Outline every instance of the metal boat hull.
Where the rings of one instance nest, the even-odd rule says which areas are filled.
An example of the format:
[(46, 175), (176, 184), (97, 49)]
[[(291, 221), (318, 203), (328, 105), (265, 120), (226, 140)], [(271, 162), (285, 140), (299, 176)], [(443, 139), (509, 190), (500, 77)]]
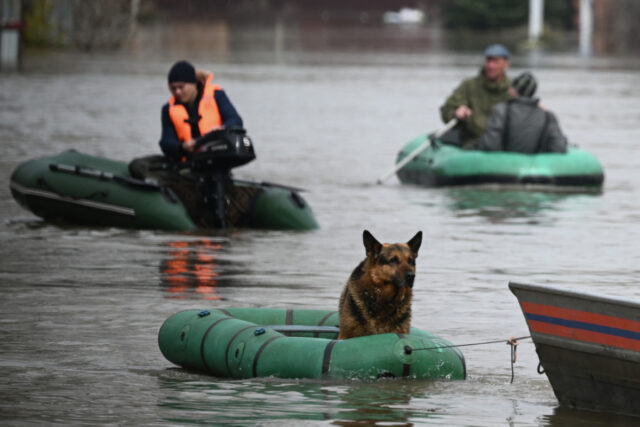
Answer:
[(575, 408), (640, 415), (640, 325), (640, 304), (623, 300), (597, 295), (566, 291), (548, 287), (512, 283), (508, 286), (518, 299), (532, 336), (540, 362), (561, 405)]

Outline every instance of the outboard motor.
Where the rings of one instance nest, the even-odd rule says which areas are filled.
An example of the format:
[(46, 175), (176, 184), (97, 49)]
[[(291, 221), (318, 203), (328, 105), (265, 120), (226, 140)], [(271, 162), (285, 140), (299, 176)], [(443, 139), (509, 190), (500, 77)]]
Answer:
[(213, 168), (217, 169), (230, 170), (236, 167), (241, 166), (255, 159), (256, 157), (251, 139), (246, 134), (246, 130), (238, 127), (233, 127), (220, 130), (215, 130), (197, 139), (192, 159), (193, 169), (199, 171)]
[(226, 228), (226, 195), (225, 187), (230, 181), (230, 170), (248, 163), (256, 158), (252, 142), (244, 128), (234, 127), (225, 129), (212, 131), (201, 137), (196, 142), (194, 153), (191, 158), (191, 168), (200, 178), (204, 184), (203, 199), (205, 205), (213, 207), (219, 228)]

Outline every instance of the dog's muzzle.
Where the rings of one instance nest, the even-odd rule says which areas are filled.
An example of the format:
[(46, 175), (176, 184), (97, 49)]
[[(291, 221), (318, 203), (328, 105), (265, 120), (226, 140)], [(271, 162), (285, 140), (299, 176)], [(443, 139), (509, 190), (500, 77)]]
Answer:
[(400, 288), (404, 287), (408, 287), (412, 288), (414, 283), (415, 276), (415, 272), (411, 271), (407, 271), (409, 272), (405, 273), (404, 277), (396, 277), (394, 281), (395, 286)]

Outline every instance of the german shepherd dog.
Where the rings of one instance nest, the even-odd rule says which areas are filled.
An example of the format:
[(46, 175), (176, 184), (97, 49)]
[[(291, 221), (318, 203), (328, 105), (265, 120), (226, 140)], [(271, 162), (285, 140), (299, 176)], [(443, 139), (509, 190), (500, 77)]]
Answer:
[(409, 333), (410, 326), (412, 290), (415, 276), (415, 262), (422, 239), (422, 232), (420, 231), (406, 243), (391, 244), (378, 242), (368, 230), (363, 231), (363, 240), (366, 251), (366, 258), (354, 269), (341, 294), (339, 305), (340, 330), (338, 339), (342, 339), (382, 333)]

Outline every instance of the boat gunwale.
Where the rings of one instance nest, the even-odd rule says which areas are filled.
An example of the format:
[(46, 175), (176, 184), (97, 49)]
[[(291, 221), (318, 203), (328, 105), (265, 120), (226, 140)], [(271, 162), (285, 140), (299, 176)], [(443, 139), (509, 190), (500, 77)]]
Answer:
[(629, 308), (640, 309), (640, 303), (631, 301), (618, 297), (590, 292), (573, 291), (561, 289), (549, 286), (528, 284), (513, 282), (510, 281), (508, 285), (520, 303), (520, 296), (513, 289), (519, 290), (528, 291), (582, 300), (591, 302), (595, 301), (605, 303), (624, 306)]

